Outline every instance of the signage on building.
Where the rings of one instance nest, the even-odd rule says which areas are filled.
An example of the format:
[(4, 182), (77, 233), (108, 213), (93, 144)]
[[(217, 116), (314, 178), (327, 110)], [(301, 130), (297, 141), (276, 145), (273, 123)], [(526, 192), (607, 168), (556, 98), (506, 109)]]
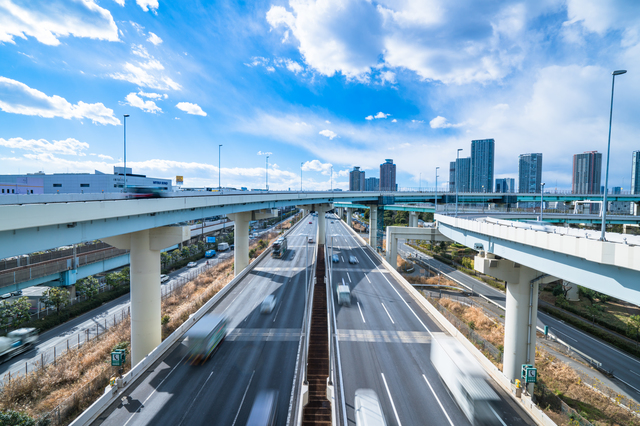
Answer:
[(176, 184), (178, 185), (182, 185), (183, 183), (183, 176), (176, 176)]

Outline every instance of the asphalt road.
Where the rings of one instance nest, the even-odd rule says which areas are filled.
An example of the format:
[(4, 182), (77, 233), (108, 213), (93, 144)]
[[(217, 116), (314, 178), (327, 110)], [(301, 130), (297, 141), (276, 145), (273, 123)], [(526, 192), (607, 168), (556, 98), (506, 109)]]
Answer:
[[(538, 310), (538, 326), (548, 325), (551, 333), (560, 340), (579, 351), (601, 363), (603, 368), (613, 372), (615, 377), (622, 383), (618, 384), (637, 400), (640, 400), (640, 360), (604, 342), (542, 312)], [(403, 243), (399, 243), (399, 251), (410, 253), (414, 256), (419, 256), (423, 261), (452, 278), (471, 288), (475, 292), (483, 295), (500, 306), (504, 309), (506, 305), (506, 298), (505, 294), (483, 282), (467, 275), (412, 248)]]
[[(351, 235), (342, 221), (335, 220), (334, 224), (329, 224), (328, 233), (339, 236), (334, 238), (334, 252), (340, 256), (341, 261), (333, 264), (333, 284), (345, 282), (352, 289), (352, 303), (350, 307), (338, 306), (334, 290), (333, 297), (336, 315), (340, 355), (339, 360), (342, 372), (347, 410), (347, 424), (354, 424), (354, 401), (355, 391), (360, 388), (371, 388), (377, 393), (388, 425), (469, 425), (469, 422), (450, 395), (430, 361), (431, 332), (442, 332), (438, 325), (431, 319), (394, 278), (374, 257), (368, 248), (363, 248)], [(495, 425), (522, 425), (535, 424), (511, 399), (494, 384), (489, 382), (501, 399), (494, 408)], [(358, 265), (348, 264), (349, 255), (355, 255), (359, 261)]]
[[(197, 366), (186, 364), (187, 347), (181, 341), (168, 351), (166, 356), (148, 370), (128, 391), (125, 400), (114, 404), (93, 424), (116, 425), (245, 425), (258, 392), (265, 390), (277, 390), (278, 425), (286, 425), (290, 414), (294, 374), (299, 346), (302, 338), (302, 328), (305, 294), (305, 271), (307, 235), (316, 233), (318, 219), (310, 219), (313, 223), (304, 222), (288, 238), (288, 251), (282, 259), (266, 258), (211, 311), (226, 315), (229, 321), (227, 338), (205, 364)], [(276, 306), (270, 314), (260, 314), (260, 304), (269, 293), (276, 295)], [(309, 261), (313, 252), (310, 247)]]

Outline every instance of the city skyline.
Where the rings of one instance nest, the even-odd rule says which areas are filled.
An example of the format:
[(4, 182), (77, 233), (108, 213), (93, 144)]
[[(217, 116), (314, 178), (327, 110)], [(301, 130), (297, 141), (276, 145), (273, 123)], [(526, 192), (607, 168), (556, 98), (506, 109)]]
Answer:
[[(640, 63), (640, 6), (632, 1), (552, 1), (534, 5), (506, 2), (466, 5), (435, 1), (429, 8), (419, 1), (370, 3), (351, 1), (300, 2), (278, 1), (243, 3), (220, 1), (200, 6), (149, 0), (76, 3), (52, 0), (36, 13), (10, 0), (0, 10), (0, 158), (4, 174), (110, 171), (123, 163), (123, 116), (127, 113), (127, 165), (146, 175), (172, 179), (184, 175), (186, 187), (218, 187), (219, 160), (222, 186), (265, 188), (265, 155), (269, 152), (269, 186), (273, 189), (301, 188), (312, 190), (335, 188), (348, 189), (349, 172), (357, 163), (364, 172), (376, 174), (381, 158), (395, 158), (399, 188), (434, 187), (436, 166), (444, 171), (460, 147), (467, 158), (469, 140), (495, 139), (495, 179), (518, 177), (518, 154), (533, 151), (543, 153), (545, 189), (571, 189), (573, 154), (585, 151), (606, 152), (611, 70), (628, 69), (616, 82), (611, 143), (611, 165), (609, 184), (630, 191), (632, 169), (627, 157), (638, 148), (640, 73), (634, 71)], [(439, 191), (450, 184), (441, 177)], [(358, 31), (340, 31), (347, 25)]]

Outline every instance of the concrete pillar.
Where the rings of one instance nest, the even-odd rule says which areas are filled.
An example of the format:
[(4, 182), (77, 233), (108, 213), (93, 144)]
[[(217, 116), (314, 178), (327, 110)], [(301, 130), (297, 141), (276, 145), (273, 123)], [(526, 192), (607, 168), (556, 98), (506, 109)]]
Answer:
[(369, 244), (375, 251), (377, 246), (377, 214), (378, 212), (377, 205), (370, 206), (369, 229)]
[(567, 300), (570, 301), (579, 301), (579, 292), (578, 285), (567, 281), (563, 281), (563, 285), (566, 289), (568, 288), (567, 296)]
[(417, 212), (409, 212), (409, 222), (408, 226), (411, 227), (417, 227), (418, 225), (418, 217)]
[(239, 213), (229, 214), (226, 216), (234, 222), (234, 276), (238, 275), (241, 271), (249, 265), (249, 223), (252, 217), (251, 211)]
[(74, 284), (69, 286), (68, 285), (67, 289), (69, 292), (69, 299), (72, 300), (76, 297), (76, 285)]
[(133, 367), (144, 358), (161, 343), (161, 322), (160, 251), (164, 248), (174, 245), (181, 241), (190, 239), (190, 227), (164, 227), (150, 229), (103, 239), (106, 243), (121, 249), (130, 249), (130, 265), (131, 287), (130, 293), (131, 319), (131, 360)]
[(352, 225), (352, 213), (353, 209), (349, 208), (346, 208), (346, 222), (349, 227), (353, 226)]
[(397, 268), (397, 250), (398, 240), (395, 234), (392, 233), (392, 227), (387, 227), (386, 232), (386, 259), (394, 269)]

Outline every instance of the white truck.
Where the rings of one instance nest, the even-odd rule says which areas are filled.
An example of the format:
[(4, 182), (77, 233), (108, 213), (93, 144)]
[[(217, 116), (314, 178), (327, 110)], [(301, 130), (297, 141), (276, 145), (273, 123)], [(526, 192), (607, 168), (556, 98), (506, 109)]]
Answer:
[(487, 375), (477, 360), (465, 349), (463, 345), (454, 338), (441, 333), (434, 333), (434, 338), (431, 343), (431, 361), (456, 402), (473, 426), (486, 425), (499, 425), (500, 421), (492, 405), (500, 399), (495, 392), (487, 382)]
[(342, 284), (337, 286), (336, 290), (338, 302), (339, 305), (343, 305), (350, 306), (351, 304), (351, 297), (350, 290), (349, 286), (345, 284), (344, 279), (342, 279)]
[(218, 244), (218, 250), (221, 251), (226, 251), (230, 248), (228, 243), (222, 242)]
[(0, 337), (0, 362), (3, 362), (34, 347), (38, 339), (38, 334), (36, 328), (21, 328), (8, 333), (6, 337)]

